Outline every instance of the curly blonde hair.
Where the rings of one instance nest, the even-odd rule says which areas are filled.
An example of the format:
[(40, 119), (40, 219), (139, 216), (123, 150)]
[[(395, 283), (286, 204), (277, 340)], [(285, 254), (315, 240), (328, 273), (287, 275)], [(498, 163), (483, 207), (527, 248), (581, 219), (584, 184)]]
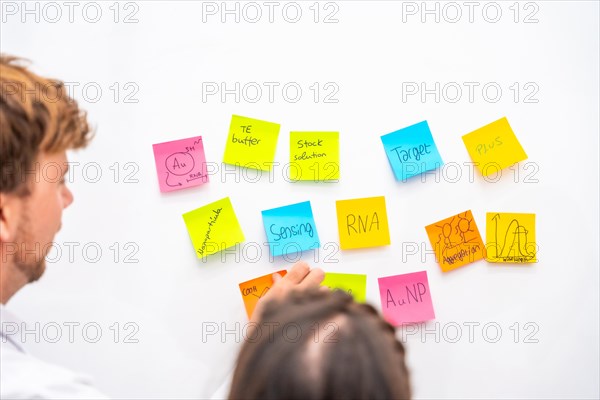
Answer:
[(57, 80), (41, 77), (28, 70), (23, 59), (2, 54), (0, 61), (0, 192), (27, 195), (30, 191), (25, 178), (34, 165), (40, 152), (51, 153), (86, 147), (92, 136), (85, 112), (79, 109), (77, 102), (69, 96), (63, 83)]

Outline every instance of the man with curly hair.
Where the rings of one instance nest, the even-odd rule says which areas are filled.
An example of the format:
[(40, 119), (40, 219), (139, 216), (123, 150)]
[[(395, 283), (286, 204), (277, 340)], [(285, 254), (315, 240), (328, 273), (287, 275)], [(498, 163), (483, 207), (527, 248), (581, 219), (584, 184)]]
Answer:
[[(107, 398), (93, 387), (89, 378), (53, 364), (42, 361), (29, 354), (14, 333), (14, 328), (22, 326), (19, 320), (5, 308), (5, 304), (24, 286), (39, 279), (46, 268), (45, 257), (51, 248), (54, 237), (61, 227), (62, 212), (73, 202), (73, 195), (66, 185), (64, 178), (68, 171), (67, 150), (85, 148), (92, 136), (85, 114), (68, 94), (62, 82), (38, 76), (29, 70), (19, 58), (1, 55), (0, 60), (0, 296), (0, 358), (0, 399), (24, 398), (96, 399)], [(295, 264), (284, 278), (274, 277), (277, 282), (265, 298), (277, 298), (289, 292), (319, 286), (325, 275), (320, 269), (311, 269), (304, 263)], [(260, 301), (255, 314), (259, 315), (264, 300)]]

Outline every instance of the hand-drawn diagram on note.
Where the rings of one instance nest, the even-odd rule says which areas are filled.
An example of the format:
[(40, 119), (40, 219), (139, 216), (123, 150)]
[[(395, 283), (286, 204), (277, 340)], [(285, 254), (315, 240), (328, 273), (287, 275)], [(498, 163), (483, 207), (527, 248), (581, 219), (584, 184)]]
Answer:
[(202, 184), (208, 182), (205, 155), (201, 136), (155, 144), (153, 144), (153, 149), (160, 190), (162, 192), (167, 192), (197, 186)]
[[(267, 293), (274, 282), (273, 279), (273, 274), (268, 274), (239, 284), (240, 289), (248, 317), (250, 319), (259, 300)], [(276, 272), (282, 277), (286, 275), (287, 271), (285, 270), (281, 270)]]
[(523, 213), (502, 213), (492, 212), (486, 214), (486, 242), (487, 254), (486, 259), (491, 262), (508, 263), (530, 263), (537, 262), (537, 248), (535, 236), (535, 214)]
[(482, 259), (485, 253), (485, 248), (472, 214), (469, 210), (425, 227), (432, 246), (436, 254), (437, 261), (444, 272), (449, 271), (472, 262)]

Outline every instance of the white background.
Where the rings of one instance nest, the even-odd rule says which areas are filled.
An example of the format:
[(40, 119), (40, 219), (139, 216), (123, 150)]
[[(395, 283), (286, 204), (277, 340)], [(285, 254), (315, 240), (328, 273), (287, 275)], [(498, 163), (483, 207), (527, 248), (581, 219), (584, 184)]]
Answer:
[[(427, 270), (437, 318), (407, 337), (408, 358), (416, 398), (595, 398), (599, 397), (598, 120), (598, 2), (521, 2), (516, 23), (513, 2), (498, 2), (502, 17), (494, 24), (495, 5), (479, 2), (469, 23), (469, 8), (458, 1), (462, 17), (454, 23), (456, 7), (438, 3), (439, 23), (433, 13), (421, 22), (422, 3), (348, 1), (320, 6), (319, 23), (314, 22), (313, 2), (301, 3), (302, 16), (296, 24), (285, 20), (280, 2), (270, 24), (267, 7), (259, 2), (263, 18), (255, 24), (234, 16), (204, 15), (202, 2), (136, 2), (137, 8), (120, 4), (117, 24), (111, 2), (99, 3), (103, 14), (97, 24), (85, 20), (80, 2), (70, 23), (67, 6), (58, 2), (63, 17), (53, 24), (57, 12), (38, 2), (38, 14), (23, 14), (21, 2), (2, 2), (18, 7), (17, 14), (3, 13), (1, 51), (31, 59), (36, 72), (80, 85), (73, 91), (98, 133), (90, 147), (70, 157), (81, 164), (71, 176), (75, 202), (63, 215), (63, 228), (56, 238), (59, 249), (42, 280), (23, 289), (9, 304), (10, 309), (29, 323), (78, 322), (72, 344), (65, 326), (57, 344), (28, 335), (28, 344), (34, 355), (92, 375), (101, 391), (118, 398), (208, 397), (214, 393), (231, 370), (238, 345), (234, 334), (202, 340), (202, 323), (213, 322), (231, 329), (246, 319), (237, 283), (289, 266), (284, 260), (268, 261), (260, 210), (311, 199), (321, 243), (338, 243), (334, 200), (386, 195), (392, 246), (354, 251), (325, 252), (302, 257), (328, 271), (368, 274), (368, 299), (379, 307), (377, 277)], [(267, 174), (257, 183), (216, 174), (207, 185), (165, 195), (159, 193), (151, 144), (202, 134), (208, 161), (220, 163), (232, 113), (281, 123), (275, 162), (287, 162), (290, 130), (340, 131), (341, 181), (334, 184), (293, 184), (286, 181), (279, 166), (271, 183)], [(405, 255), (406, 242), (430, 248), (424, 226), (470, 208), (484, 236), (486, 211), (537, 213), (538, 264), (494, 266), (483, 260), (444, 275), (430, 254)], [(229, 195), (247, 239), (263, 248), (258, 260), (212, 257), (204, 264), (196, 257), (180, 214)], [(451, 182), (457, 170), (446, 170), (449, 179), (395, 182), (379, 136), (426, 119), (445, 162), (463, 166), (457, 183)], [(463, 164), (470, 161), (460, 136), (506, 115), (529, 157), (529, 167), (508, 169), (498, 182), (486, 182), (477, 172), (472, 180)], [(266, 90), (255, 104), (244, 98), (210, 96), (203, 102), (202, 89), (205, 82), (248, 83), (279, 82), (273, 103)], [(405, 82), (426, 83), (428, 88), (456, 81), (463, 89), (462, 99), (452, 104), (453, 91), (436, 101), (435, 95), (402, 97)], [(295, 104), (282, 97), (281, 87), (289, 82), (297, 82), (304, 92)], [(103, 328), (98, 343), (88, 343), (80, 328), (91, 321)], [(503, 93), (495, 104), (483, 97), (481, 87), (490, 82), (499, 84)], [(87, 262), (81, 249), (88, 243), (98, 243), (103, 253), (97, 262)], [(137, 324), (136, 343), (124, 343), (125, 322)], [(497, 343), (488, 343), (496, 331), (481, 332), (485, 323), (496, 323), (503, 331)], [(336, 103), (324, 103), (326, 82), (337, 84)], [(524, 103), (527, 82), (537, 84), (536, 103)], [(124, 103), (128, 81), (137, 86), (136, 103)], [(136, 263), (123, 262), (135, 247), (123, 248), (128, 241), (137, 244)], [(99, 84), (101, 96), (82, 92), (83, 85)], [(463, 82), (478, 82), (472, 103)], [(321, 92), (315, 103), (310, 86), (319, 81)], [(79, 242), (71, 260), (66, 242)], [(124, 17), (135, 10), (136, 23), (123, 23)], [(462, 337), (453, 344), (456, 324), (462, 328)], [(322, 23), (334, 8), (336, 23)], [(119, 322), (120, 338), (114, 343), (114, 323)], [(467, 323), (477, 323), (471, 343)], [(119, 99), (110, 88), (116, 81), (121, 89)], [(534, 11), (537, 24), (522, 21)], [(117, 260), (111, 247), (116, 241), (120, 249)], [(103, 176), (92, 183), (98, 164)], [(526, 343), (525, 336), (539, 328), (530, 338), (538, 343)], [(128, 172), (139, 183), (125, 183)], [(517, 81), (519, 97), (509, 88)], [(115, 182), (115, 162), (121, 173)], [(246, 8), (248, 20), (255, 10)], [(515, 343), (516, 322), (520, 335)]]

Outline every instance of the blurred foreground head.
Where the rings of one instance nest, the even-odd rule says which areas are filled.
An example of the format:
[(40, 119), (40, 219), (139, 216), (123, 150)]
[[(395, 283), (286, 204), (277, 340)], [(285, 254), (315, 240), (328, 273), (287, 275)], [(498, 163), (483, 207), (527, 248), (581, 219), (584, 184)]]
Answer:
[(411, 395), (403, 345), (396, 339), (393, 327), (383, 320), (371, 305), (355, 303), (352, 297), (344, 292), (311, 291), (302, 293), (294, 292), (282, 300), (268, 302), (256, 329), (250, 334), (239, 355), (230, 393), (230, 399), (298, 399), (306, 400), (329, 399), (408, 399)]

